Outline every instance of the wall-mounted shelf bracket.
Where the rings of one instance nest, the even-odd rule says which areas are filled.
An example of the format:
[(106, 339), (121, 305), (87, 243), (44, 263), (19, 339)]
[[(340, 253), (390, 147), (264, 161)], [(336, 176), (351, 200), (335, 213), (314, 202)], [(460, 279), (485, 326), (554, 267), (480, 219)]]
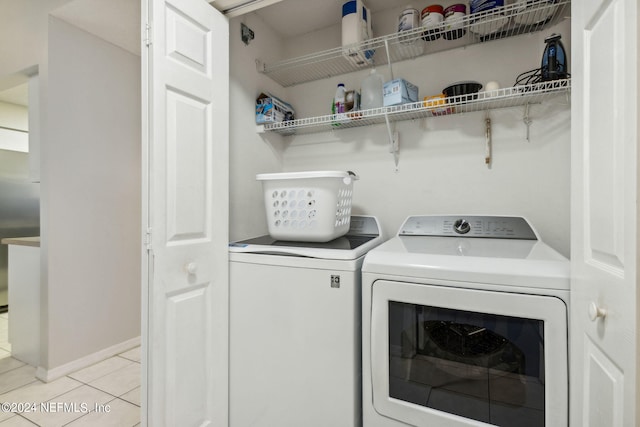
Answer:
[(489, 111), (486, 111), (485, 118), (485, 163), (487, 168), (491, 169), (492, 157), (492, 144), (491, 125), (491, 121)]
[(528, 102), (525, 106), (524, 112), (523, 121), (526, 127), (526, 141), (530, 143), (530, 126), (532, 123), (532, 121), (529, 116), (529, 109), (530, 105)]
[(397, 172), (399, 160), (399, 133), (395, 129), (395, 122), (391, 123), (388, 114), (385, 113), (385, 119), (388, 136), (389, 144), (389, 152), (393, 154), (395, 166)]
[[(399, 156), (399, 135), (395, 128), (395, 121), (391, 125), (388, 114), (387, 115), (386, 111), (384, 115), (386, 124), (389, 137), (389, 152), (393, 154), (395, 167), (398, 172)], [(394, 80), (393, 68), (393, 64), (391, 59), (389, 45), (389, 41), (385, 39), (384, 43), (387, 59), (389, 75), (391, 80)]]

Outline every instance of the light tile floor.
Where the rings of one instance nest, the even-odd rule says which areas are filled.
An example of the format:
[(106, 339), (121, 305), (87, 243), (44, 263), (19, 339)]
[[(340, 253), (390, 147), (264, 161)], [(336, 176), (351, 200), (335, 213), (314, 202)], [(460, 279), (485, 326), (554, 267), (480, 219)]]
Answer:
[(112, 426), (117, 427), (132, 427), (140, 424), (140, 387), (141, 381), (140, 348), (138, 347), (48, 383), (43, 383), (35, 378), (35, 368), (10, 357), (11, 346), (8, 342), (8, 314), (3, 312), (0, 316), (0, 427), (17, 427), (28, 426), (57, 427), (62, 426), (79, 427), (83, 426), (100, 427)]

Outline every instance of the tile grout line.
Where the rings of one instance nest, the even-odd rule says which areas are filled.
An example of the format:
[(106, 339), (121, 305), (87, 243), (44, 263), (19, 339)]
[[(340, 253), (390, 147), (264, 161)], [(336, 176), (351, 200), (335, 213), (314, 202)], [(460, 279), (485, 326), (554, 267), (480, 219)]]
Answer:
[[(39, 427), (41, 427), (40, 425), (35, 423), (27, 418), (23, 416), (19, 413), (15, 413), (15, 416), (19, 417), (28, 422), (32, 425)], [(6, 420), (9, 420), (14, 418), (16, 417), (11, 417)]]
[[(34, 378), (34, 380), (30, 382), (23, 384), (20, 385), (12, 389), (6, 390), (6, 391), (2, 393), (2, 395), (15, 391), (19, 389), (30, 385), (35, 383), (39, 381), (38, 379)], [(11, 371), (6, 371), (9, 372)]]
[(137, 386), (132, 389), (127, 391), (121, 395), (119, 396), (117, 396), (111, 393), (93, 386), (90, 384), (85, 384), (85, 385), (94, 389), (95, 390), (99, 391), (115, 398), (116, 399), (120, 399), (133, 405), (140, 407), (140, 405), (138, 405), (125, 399), (122, 399), (122, 396), (132, 391), (141, 386)]
[[(5, 374), (17, 369), (21, 368), (25, 366), (31, 366), (17, 359), (16, 359), (13, 359), (19, 362), (23, 364), (21, 365), (20, 365), (2, 372), (1, 374), (0, 372), (0, 377)], [(7, 358), (13, 358), (10, 356)], [(2, 394), (4, 394), (3, 392)]]
[[(106, 360), (117, 357), (124, 360), (131, 362), (140, 364), (140, 362), (136, 362), (126, 358), (116, 355), (97, 363), (78, 370), (66, 375), (68, 377), (72, 379), (80, 382), (84, 384), (89, 385), (89, 383), (82, 380), (71, 377), (71, 375), (72, 375), (84, 369), (90, 368), (90, 367), (103, 362)], [(112, 374), (122, 369), (124, 369), (131, 365), (127, 365), (123, 367), (122, 367), (93, 379), (91, 379), (91, 382), (95, 381), (102, 378)]]
[[(62, 426), (63, 427), (71, 424), (72, 423), (77, 421), (95, 412), (96, 411), (89, 411), (89, 412), (71, 421), (70, 421)], [(108, 400), (108, 401), (103, 404), (106, 405), (114, 401), (117, 397), (116, 398)], [(110, 396), (114, 396), (107, 393), (105, 394), (109, 394)]]

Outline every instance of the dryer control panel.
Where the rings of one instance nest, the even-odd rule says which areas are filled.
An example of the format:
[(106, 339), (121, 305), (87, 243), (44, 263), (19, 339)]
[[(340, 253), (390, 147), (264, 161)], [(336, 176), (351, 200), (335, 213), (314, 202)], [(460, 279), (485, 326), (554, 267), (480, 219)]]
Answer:
[(500, 216), (487, 216), (443, 215), (428, 216), (412, 216), (407, 219), (399, 230), (398, 235), (403, 236), (431, 236), (454, 237), (485, 238), (515, 239), (530, 240), (538, 240), (536, 233), (527, 221), (523, 217)]

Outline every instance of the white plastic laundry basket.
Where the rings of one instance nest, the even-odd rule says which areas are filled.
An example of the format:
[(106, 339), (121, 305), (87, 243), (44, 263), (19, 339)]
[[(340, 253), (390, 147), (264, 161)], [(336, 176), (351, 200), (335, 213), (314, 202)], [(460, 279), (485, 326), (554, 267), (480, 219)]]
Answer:
[(269, 233), (273, 239), (295, 241), (326, 242), (346, 234), (349, 229), (352, 203), (353, 182), (359, 178), (351, 171), (313, 171), (286, 173), (258, 174), (255, 179), (262, 181)]

